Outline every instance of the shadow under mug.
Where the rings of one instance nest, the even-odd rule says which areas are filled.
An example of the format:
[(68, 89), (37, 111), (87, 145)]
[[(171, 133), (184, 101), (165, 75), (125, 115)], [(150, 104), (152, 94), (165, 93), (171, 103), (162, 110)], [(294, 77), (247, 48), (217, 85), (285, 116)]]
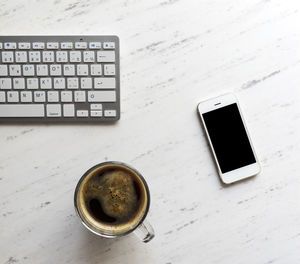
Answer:
[[(135, 169), (124, 163), (113, 161), (108, 161), (110, 162), (105, 162), (98, 164), (91, 168), (82, 176), (77, 184), (74, 195), (74, 204), (77, 215), (79, 216), (83, 225), (90, 231), (97, 235), (108, 238), (114, 238), (124, 236), (132, 232), (141, 240), (144, 242), (149, 242), (154, 236), (154, 231), (152, 227), (149, 222), (145, 219), (147, 215), (149, 209), (150, 203), (150, 194), (148, 186), (145, 180), (141, 174)], [(115, 168), (122, 167), (134, 173), (141, 181), (145, 189), (147, 200), (146, 208), (139, 222), (137, 223), (124, 233), (117, 234), (111, 233), (107, 231), (100, 230), (90, 224), (84, 216), (79, 208), (78, 196), (79, 194), (79, 189), (82, 183), (86, 177), (103, 167), (108, 167)]]

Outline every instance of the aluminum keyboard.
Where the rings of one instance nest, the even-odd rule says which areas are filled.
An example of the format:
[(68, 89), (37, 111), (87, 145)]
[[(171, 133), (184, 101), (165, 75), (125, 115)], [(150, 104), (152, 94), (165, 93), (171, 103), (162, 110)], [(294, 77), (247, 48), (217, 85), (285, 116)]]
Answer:
[(119, 39), (115, 36), (0, 36), (0, 122), (10, 121), (17, 122), (21, 121), (38, 122), (91, 122), (114, 121), (120, 119), (120, 84)]

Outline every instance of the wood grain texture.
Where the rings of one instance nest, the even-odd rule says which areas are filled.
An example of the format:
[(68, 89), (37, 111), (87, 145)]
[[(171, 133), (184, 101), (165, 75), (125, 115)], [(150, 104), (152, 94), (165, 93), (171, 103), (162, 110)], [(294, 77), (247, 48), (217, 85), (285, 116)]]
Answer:
[[(300, 179), (299, 175), (300, 137), (300, 66), (299, 1), (261, 0), (232, 1), (228, 0), (157, 0), (147, 1), (125, 0), (50, 1), (28, 0), (2, 0), (0, 4), (0, 34), (115, 34), (120, 37), (121, 53), (121, 120), (113, 125), (0, 125), (0, 263), (141, 263), (145, 264), (206, 263), (300, 263)], [(137, 168), (148, 181), (152, 197), (152, 202), (148, 219), (155, 227), (156, 237), (149, 244), (143, 244), (132, 235), (125, 238), (113, 240), (99, 238), (85, 230), (76, 216), (73, 207), (73, 192), (79, 178), (89, 167), (105, 160), (117, 160), (126, 162)], [(262, 166), (262, 174), (254, 178), (228, 187), (220, 184), (196, 111), (198, 101), (230, 91), (237, 94)]]

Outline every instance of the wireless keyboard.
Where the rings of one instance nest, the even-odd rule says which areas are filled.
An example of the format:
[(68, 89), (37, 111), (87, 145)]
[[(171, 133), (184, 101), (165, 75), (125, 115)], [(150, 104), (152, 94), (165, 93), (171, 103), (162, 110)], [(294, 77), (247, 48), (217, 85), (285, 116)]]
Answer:
[(91, 122), (114, 121), (120, 119), (120, 86), (119, 39), (115, 36), (0, 36), (0, 121), (54, 122)]

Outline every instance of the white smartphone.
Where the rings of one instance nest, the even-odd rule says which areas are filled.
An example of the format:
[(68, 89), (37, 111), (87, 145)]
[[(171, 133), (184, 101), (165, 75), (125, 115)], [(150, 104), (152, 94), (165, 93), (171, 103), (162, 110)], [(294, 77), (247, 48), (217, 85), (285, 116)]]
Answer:
[(228, 184), (256, 175), (261, 171), (260, 166), (243, 119), (237, 99), (234, 94), (225, 94), (225, 95), (202, 102), (199, 103), (198, 110), (216, 163), (221, 180), (226, 184)]

